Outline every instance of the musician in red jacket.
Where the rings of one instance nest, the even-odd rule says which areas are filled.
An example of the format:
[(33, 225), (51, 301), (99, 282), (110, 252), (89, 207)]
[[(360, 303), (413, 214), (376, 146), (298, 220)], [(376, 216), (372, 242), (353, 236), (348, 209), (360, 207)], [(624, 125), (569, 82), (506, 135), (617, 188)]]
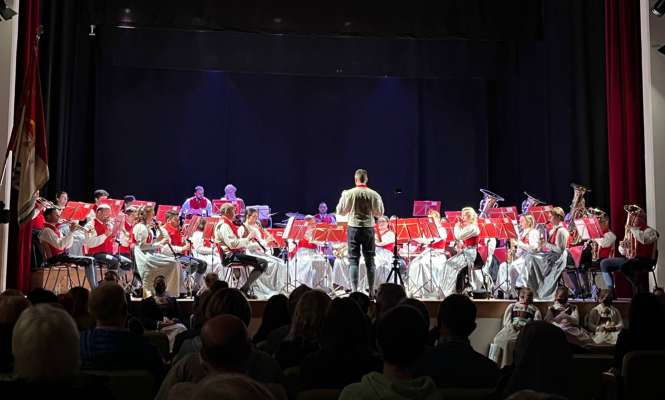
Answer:
[(57, 225), (60, 218), (60, 211), (56, 208), (48, 208), (43, 213), (45, 220), (44, 228), (39, 232), (39, 239), (44, 255), (46, 265), (54, 265), (64, 263), (74, 264), (85, 268), (85, 274), (90, 283), (91, 287), (95, 287), (97, 281), (95, 276), (94, 259), (90, 257), (69, 255), (68, 250), (72, 246), (74, 237), (74, 232), (83, 228), (75, 222), (71, 222), (67, 235), (63, 235)]
[(212, 215), (212, 203), (209, 199), (204, 196), (204, 188), (201, 186), (196, 186), (194, 196), (187, 199), (183, 204), (180, 211), (180, 216), (184, 218), (193, 215), (199, 215), (204, 217)]
[[(181, 294), (185, 293), (185, 290), (189, 287), (191, 293), (196, 293), (202, 285), (204, 276), (207, 268), (207, 263), (200, 259), (191, 256), (191, 242), (183, 240), (178, 212), (169, 210), (166, 214), (166, 221), (164, 228), (169, 237), (168, 245), (161, 252), (171, 254), (175, 256), (178, 262), (186, 268), (181, 271), (181, 284), (180, 286)], [(188, 277), (192, 278), (192, 285), (187, 285)]]
[(95, 213), (95, 218), (87, 224), (86, 228), (88, 235), (85, 240), (85, 244), (87, 249), (87, 255), (92, 256), (98, 264), (104, 265), (109, 269), (118, 269), (119, 267), (125, 270), (131, 269), (131, 260), (123, 256), (116, 256), (114, 253), (114, 246), (116, 238), (113, 223), (111, 220), (111, 209), (109, 205), (101, 203), (97, 207)]

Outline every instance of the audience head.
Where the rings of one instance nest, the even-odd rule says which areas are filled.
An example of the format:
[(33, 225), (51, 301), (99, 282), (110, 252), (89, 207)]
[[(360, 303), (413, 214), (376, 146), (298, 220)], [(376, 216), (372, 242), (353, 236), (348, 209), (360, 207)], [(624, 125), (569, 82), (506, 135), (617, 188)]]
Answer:
[(251, 347), (247, 329), (244, 323), (237, 316), (226, 314), (228, 315), (218, 315), (208, 320), (204, 325), (201, 332), (201, 337), (202, 347), (200, 352), (202, 361), (206, 363), (209, 368), (218, 372), (229, 372), (244, 373), (247, 369), (247, 362), (251, 353)]
[(528, 305), (533, 303), (534, 295), (532, 288), (524, 287), (519, 290), (518, 297), (518, 302), (525, 305)]
[(7, 289), (1, 293), (0, 292), (0, 296), (19, 296), (24, 297), (24, 293), (19, 290), (15, 289)]
[(13, 327), (16, 322), (23, 311), (30, 306), (30, 302), (23, 296), (7, 295), (4, 292), (0, 297), (0, 323), (8, 326)]
[(570, 366), (572, 362), (572, 353), (564, 332), (558, 327), (543, 321), (532, 321), (523, 327), (518, 338), (514, 354), (514, 372), (510, 379), (506, 388), (508, 394), (524, 389), (531, 389), (537, 391), (568, 396), (570, 388)]
[(352, 292), (349, 296), (349, 298), (353, 299), (359, 306), (363, 314), (367, 315), (369, 311), (370, 301), (369, 296), (361, 292)]
[(407, 306), (397, 306), (388, 311), (378, 320), (376, 337), (377, 345), (383, 356), (384, 363), (393, 365), (403, 369), (413, 365), (416, 360), (420, 357), (424, 350), (427, 337), (427, 328), (420, 314), (415, 308)]
[(566, 286), (562, 286), (558, 288), (557, 289), (555, 293), (555, 302), (556, 302), (560, 304), (565, 304), (568, 302), (569, 294), (569, 290)]
[(405, 298), (398, 304), (401, 306), (409, 306), (415, 308), (420, 314), (422, 316), (428, 330), (430, 325), (430, 321), (429, 312), (427, 306), (421, 301), (417, 299), (413, 298)]
[(289, 295), (288, 303), (289, 315), (293, 316), (297, 305), (300, 299), (304, 294), (312, 289), (306, 285), (302, 284), (294, 289)]
[(73, 318), (62, 309), (48, 304), (41, 304), (25, 309), (16, 323), (13, 333), (12, 342), (12, 350), (15, 361), (15, 372), (19, 378), (29, 381), (45, 381), (54, 382), (66, 380), (72, 378), (78, 373), (80, 366), (80, 347), (78, 330)]
[(352, 354), (369, 350), (370, 345), (369, 340), (369, 327), (368, 320), (358, 305), (353, 299), (347, 298), (335, 298), (331, 303), (324, 318), (320, 336), (320, 340), (322, 347), (333, 351), (337, 353), (350, 353)]
[(89, 309), (90, 313), (97, 322), (97, 326), (116, 327), (124, 327), (126, 322), (128, 305), (127, 304), (124, 290), (118, 284), (108, 283), (95, 288), (91, 293), (89, 303)]
[(262, 321), (257, 336), (264, 338), (272, 331), (282, 326), (288, 325), (290, 322), (290, 316), (288, 308), (288, 298), (282, 294), (272, 295), (267, 302), (264, 309)]
[(27, 297), (31, 304), (34, 305), (45, 303), (58, 303), (58, 299), (56, 295), (52, 292), (41, 288), (33, 288), (27, 296)]
[(249, 326), (251, 319), (251, 309), (247, 300), (243, 294), (238, 289), (230, 288), (226, 288), (212, 292), (208, 299), (204, 313), (204, 322), (218, 315), (225, 315), (227, 314), (236, 316), (247, 326)]
[(214, 283), (219, 281), (219, 277), (217, 273), (212, 272), (205, 275), (204, 281), (207, 289), (210, 289)]
[(72, 311), (73, 316), (85, 315), (89, 313), (88, 309), (89, 303), (89, 295), (90, 293), (88, 289), (79, 286), (71, 288), (67, 295), (73, 300)]
[(109, 282), (113, 283), (118, 284), (119, 280), (119, 277), (116, 271), (110, 270), (109, 270), (104, 273), (103, 280), (103, 282)]
[(473, 301), (466, 296), (458, 294), (452, 294), (444, 299), (440, 306), (437, 319), (438, 324), (441, 336), (449, 336), (467, 338), (476, 328), (476, 322), (477, 310)]
[(155, 294), (158, 296), (163, 296), (166, 292), (167, 285), (166, 282), (166, 278), (162, 275), (158, 275), (154, 280), (154, 286)]
[(273, 400), (274, 398), (270, 392), (262, 385), (254, 380), (244, 375), (236, 374), (218, 374), (206, 379), (199, 384), (195, 390), (191, 400), (235, 400), (239, 399), (248, 400)]
[(633, 297), (630, 305), (629, 316), (629, 330), (637, 335), (645, 335), (656, 334), (661, 335), (665, 328), (665, 316), (662, 309), (661, 304), (656, 296), (651, 293), (639, 293)]
[(330, 303), (330, 296), (319, 290), (311, 290), (303, 294), (298, 303), (292, 317), (289, 335), (292, 338), (298, 337), (309, 338), (318, 338), (324, 317), (327, 309)]
[(406, 294), (403, 286), (392, 283), (382, 283), (379, 287), (376, 297), (376, 314), (377, 318), (399, 304), (406, 296)]

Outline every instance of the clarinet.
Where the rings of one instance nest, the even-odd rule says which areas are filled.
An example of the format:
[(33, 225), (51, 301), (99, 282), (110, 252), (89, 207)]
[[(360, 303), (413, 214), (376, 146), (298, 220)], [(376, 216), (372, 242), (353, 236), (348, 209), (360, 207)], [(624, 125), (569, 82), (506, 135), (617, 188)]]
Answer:
[[(268, 253), (267, 252), (266, 248), (262, 245), (258, 239), (259, 238), (253, 238), (252, 240), (257, 244), (258, 244), (261, 249), (262, 249), (264, 253)], [(249, 227), (249, 225), (244, 225), (243, 223), (243, 225), (246, 229), (246, 236), (249, 236), (250, 232)]]

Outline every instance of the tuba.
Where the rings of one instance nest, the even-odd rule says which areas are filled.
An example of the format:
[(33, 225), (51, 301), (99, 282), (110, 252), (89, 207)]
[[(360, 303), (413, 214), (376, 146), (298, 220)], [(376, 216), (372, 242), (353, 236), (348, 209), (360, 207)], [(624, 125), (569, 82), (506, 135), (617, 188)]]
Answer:
[(487, 213), (488, 209), (497, 207), (499, 202), (504, 201), (504, 198), (486, 189), (480, 189), (480, 191), (483, 195), (483, 199), (481, 199), (479, 206), (479, 217), (483, 218), (487, 218)]
[(524, 190), (524, 194), (528, 197), (522, 202), (521, 206), (522, 214), (526, 214), (528, 213), (530, 208), (541, 204), (545, 204), (545, 202), (525, 191)]
[(625, 250), (623, 255), (627, 258), (633, 258), (636, 256), (637, 244), (636, 238), (632, 235), (631, 227), (636, 226), (637, 217), (643, 212), (642, 208), (637, 205), (624, 205), (624, 209), (627, 213), (627, 217), (625, 226), (624, 239), (620, 242), (620, 246)]
[(591, 190), (585, 186), (575, 183), (571, 183), (570, 187), (574, 189), (574, 193), (569, 212), (564, 218), (564, 222), (568, 224), (568, 229), (572, 239), (572, 245), (576, 245), (580, 243), (580, 239), (574, 223), (574, 220), (589, 216), (585, 203), (584, 195)]

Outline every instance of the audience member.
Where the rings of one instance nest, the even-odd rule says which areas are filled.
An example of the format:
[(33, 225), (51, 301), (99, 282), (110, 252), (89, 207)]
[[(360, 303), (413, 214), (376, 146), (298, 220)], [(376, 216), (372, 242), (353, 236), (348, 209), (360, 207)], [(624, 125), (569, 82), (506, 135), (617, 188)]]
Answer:
[(77, 325), (79, 332), (94, 328), (95, 320), (89, 312), (89, 290), (83, 287), (72, 287), (66, 296), (72, 300), (72, 308), (70, 313)]
[(382, 283), (379, 288), (376, 296), (375, 319), (378, 320), (382, 314), (388, 311), (399, 304), (402, 300), (406, 298), (406, 293), (403, 286), (392, 283)]
[(572, 378), (570, 370), (573, 361), (570, 347), (562, 330), (555, 326), (543, 321), (531, 321), (522, 328), (516, 345), (512, 370), (503, 382), (498, 385), (497, 392), (504, 398), (521, 390), (528, 389), (535, 391), (567, 397), (572, 393)]
[(628, 329), (624, 329), (619, 333), (615, 349), (614, 366), (618, 372), (620, 372), (624, 356), (630, 352), (635, 351), (639, 351), (656, 350), (661, 351), (665, 350), (665, 338), (662, 333), (665, 332), (665, 315), (657, 298), (653, 293), (639, 293), (632, 298), (629, 313), (629, 320)]
[(349, 298), (335, 298), (329, 307), (322, 325), (320, 337), (321, 349), (305, 357), (302, 363), (300, 376), (302, 389), (341, 389), (347, 385), (359, 381), (366, 374), (372, 371), (379, 371), (381, 366), (378, 359), (371, 354), (369, 339), (369, 322), (355, 301)]
[(180, 333), (188, 330), (183, 323), (182, 313), (175, 297), (170, 296), (166, 291), (166, 278), (160, 274), (154, 280), (154, 294), (151, 296), (142, 300), (140, 309), (141, 321), (143, 325), (146, 329), (159, 331), (167, 335), (169, 342), (169, 348), (172, 352), (176, 336)]
[(496, 364), (488, 358), (475, 351), (470, 344), (469, 337), (476, 328), (476, 318), (477, 312), (475, 304), (467, 296), (455, 294), (449, 296), (441, 303), (437, 318), (439, 334), (437, 347), (430, 351), (426, 351), (418, 366), (417, 373), (432, 377), (438, 387), (445, 388), (449, 387), (464, 388), (490, 388), (495, 386), (499, 377), (499, 370)]
[(319, 350), (320, 340), (319, 336), (323, 320), (330, 302), (330, 297), (325, 293), (319, 290), (310, 290), (303, 295), (297, 305), (291, 321), (289, 332), (285, 339), (281, 342), (275, 354), (275, 358), (283, 369), (299, 365), (305, 357), (309, 354)]
[(368, 295), (364, 293), (360, 292), (352, 292), (349, 296), (349, 298), (353, 299), (359, 306), (362, 312), (366, 315), (368, 315), (369, 311), (370, 304), (371, 302)]
[(422, 315), (428, 329), (428, 336), (426, 342), (426, 347), (432, 347), (434, 346), (439, 335), (436, 327), (430, 330), (430, 320), (429, 311), (426, 305), (421, 301), (417, 299), (413, 298), (404, 298), (399, 304), (414, 307)]
[(569, 295), (569, 289), (564, 286), (557, 288), (555, 295), (555, 299), (552, 305), (548, 309), (544, 319), (547, 322), (559, 327), (564, 332), (569, 343), (575, 346), (579, 346), (584, 347), (592, 342), (590, 335), (580, 326), (579, 319), (579, 314), (576, 305), (572, 304), (568, 301)]
[[(269, 354), (274, 355), (278, 348), (281, 342), (285, 339), (289, 332), (290, 328), (290, 322), (276, 329), (275, 329), (268, 335), (266, 344), (265, 342), (262, 349)], [(302, 284), (294, 289), (289, 295), (288, 302), (289, 320), (292, 320), (295, 309), (301, 297), (306, 293), (312, 290), (311, 288), (306, 285)]]
[[(275, 400), (275, 398), (267, 388), (261, 384), (247, 376), (238, 374), (221, 374), (210, 377), (194, 387), (186, 386), (182, 390), (174, 389), (180, 392), (177, 397), (169, 397), (169, 399), (213, 400)], [(181, 398), (180, 393), (184, 393)]]
[(270, 334), (275, 330), (290, 323), (290, 316), (288, 306), (288, 298), (282, 294), (278, 294), (271, 297), (266, 304), (263, 313), (261, 325), (253, 338), (253, 342), (257, 344), (267, 339), (269, 334)]
[(619, 333), (623, 328), (623, 320), (620, 312), (612, 303), (613, 299), (612, 292), (607, 289), (602, 289), (599, 294), (599, 304), (589, 311), (586, 318), (586, 327), (592, 334), (592, 339), (595, 344), (613, 346), (616, 344)]
[[(201, 382), (209, 373), (203, 366), (201, 352), (203, 347), (201, 335), (204, 330), (200, 330), (201, 334), (185, 341), (172, 367), (163, 381), (155, 400), (166, 400), (172, 387), (177, 384), (185, 382), (194, 383)], [(245, 297), (238, 289), (226, 288), (209, 293), (208, 297), (205, 302), (205, 309), (202, 314), (205, 322), (219, 315), (232, 315), (238, 318), (247, 326), (251, 320), (251, 309)], [(248, 363), (247, 375), (258, 381), (265, 383), (281, 383), (283, 377), (278, 363), (267, 354), (252, 348)]]
[(0, 297), (0, 373), (4, 373), (11, 372), (13, 366), (12, 343), (12, 335), (14, 327), (22, 312), (31, 305), (23, 295), (11, 295), (5, 291)]
[(108, 283), (94, 289), (91, 294), (89, 304), (89, 309), (96, 322), (96, 328), (81, 333), (80, 343), (82, 364), (83, 369), (107, 370), (128, 369), (143, 369), (152, 372), (158, 383), (164, 372), (164, 366), (161, 358), (156, 348), (148, 343), (144, 337), (136, 335), (127, 329), (127, 307), (124, 290), (119, 285)]
[(33, 306), (34, 305), (45, 303), (58, 303), (58, 299), (56, 295), (52, 292), (41, 288), (33, 288), (27, 296), (27, 298)]
[(340, 396), (340, 400), (389, 399), (425, 399), (436, 398), (436, 387), (430, 376), (416, 377), (413, 371), (414, 365), (424, 352), (427, 333), (427, 328), (422, 320), (422, 316), (413, 307), (399, 306), (383, 312), (377, 324), (377, 344), (383, 356), (383, 373), (372, 372), (364, 376), (360, 383), (354, 383), (345, 387)]
[(495, 361), (501, 367), (511, 365), (513, 361), (513, 351), (519, 334), (522, 328), (530, 321), (543, 319), (541, 313), (533, 303), (533, 291), (529, 288), (525, 287), (520, 289), (518, 296), (518, 301), (509, 305), (505, 310), (502, 322), (503, 327), (496, 335), (490, 347), (490, 353), (489, 358)]

